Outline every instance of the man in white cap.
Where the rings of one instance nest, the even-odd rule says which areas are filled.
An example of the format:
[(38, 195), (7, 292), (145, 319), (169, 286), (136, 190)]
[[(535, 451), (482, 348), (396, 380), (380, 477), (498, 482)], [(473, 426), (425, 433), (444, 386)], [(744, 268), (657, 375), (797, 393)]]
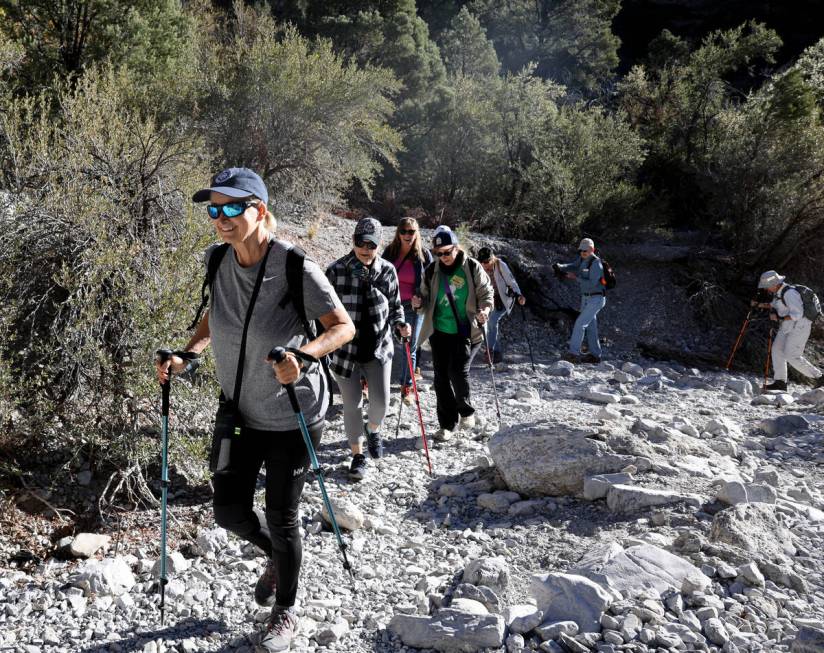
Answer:
[(772, 345), (773, 382), (765, 386), (765, 390), (787, 391), (788, 364), (804, 375), (816, 380), (815, 387), (824, 387), (824, 375), (820, 370), (804, 358), (803, 354), (812, 326), (812, 321), (805, 309), (804, 299), (797, 288), (785, 282), (785, 277), (772, 270), (762, 273), (758, 283), (758, 288), (766, 291), (774, 297), (771, 303), (757, 304), (762, 308), (772, 308), (770, 316), (771, 320), (781, 321)]
[[(597, 314), (605, 306), (606, 282), (604, 278), (604, 268), (600, 258), (595, 253), (595, 245), (591, 238), (583, 238), (579, 245), (579, 258), (568, 264), (555, 264), (553, 267), (559, 276), (579, 281), (581, 296), (581, 306), (580, 313), (574, 325), (569, 344), (569, 352), (562, 358), (575, 363), (600, 363), (602, 353), (598, 335)], [(582, 357), (581, 351), (584, 335), (586, 335), (589, 353)]]

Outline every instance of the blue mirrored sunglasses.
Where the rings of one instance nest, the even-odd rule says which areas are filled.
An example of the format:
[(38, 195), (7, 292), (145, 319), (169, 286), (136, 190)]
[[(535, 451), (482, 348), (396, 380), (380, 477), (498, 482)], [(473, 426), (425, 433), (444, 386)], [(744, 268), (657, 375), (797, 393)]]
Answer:
[(210, 218), (214, 220), (220, 218), (221, 211), (226, 218), (233, 218), (238, 216), (245, 212), (248, 207), (256, 205), (259, 200), (251, 200), (249, 201), (236, 201), (223, 204), (211, 204), (207, 205), (207, 211)]

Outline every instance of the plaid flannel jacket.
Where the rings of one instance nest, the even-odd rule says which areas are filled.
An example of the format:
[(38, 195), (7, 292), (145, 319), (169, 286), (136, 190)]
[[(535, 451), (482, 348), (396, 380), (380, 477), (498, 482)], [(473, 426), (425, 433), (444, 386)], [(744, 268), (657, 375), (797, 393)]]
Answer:
[[(358, 326), (364, 309), (368, 312), (376, 343), (375, 358), (382, 363), (391, 360), (393, 354), (392, 333), (394, 327), (404, 323), (404, 315), (401, 303), (397, 273), (392, 263), (379, 257), (375, 259), (371, 269), (366, 268), (357, 258), (353, 251), (329, 265), (326, 271), (327, 276), (352, 320)], [(358, 335), (354, 339), (331, 354), (330, 367), (333, 372), (348, 379), (358, 364)], [(362, 287), (366, 284), (365, 303)]]

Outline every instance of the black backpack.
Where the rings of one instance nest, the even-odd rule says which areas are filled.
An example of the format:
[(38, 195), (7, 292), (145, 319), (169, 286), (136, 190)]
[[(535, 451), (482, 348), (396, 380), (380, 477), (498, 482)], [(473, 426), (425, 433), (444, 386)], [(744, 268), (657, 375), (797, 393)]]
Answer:
[[(310, 340), (314, 340), (323, 329), (322, 325), (318, 322), (314, 324), (307, 319), (305, 311), (303, 288), (303, 274), (306, 252), (294, 244), (287, 252), (285, 268), (287, 285), (287, 292), (278, 304), (281, 309), (291, 302), (303, 327), (306, 337)], [(214, 281), (221, 263), (230, 247), (226, 242), (214, 249), (209, 259), (207, 270), (201, 289), (201, 302), (193, 322), (189, 329), (194, 329), (199, 322), (204, 309), (208, 305)], [(334, 387), (326, 355), (320, 359), (328, 384), (330, 395), (334, 395)]]
[[(599, 256), (603, 269), (603, 276), (601, 279), (601, 285), (607, 290), (614, 289), (617, 283), (616, 276), (613, 268), (607, 260)], [(590, 257), (589, 265), (586, 268), (588, 271), (592, 264), (592, 257)]]

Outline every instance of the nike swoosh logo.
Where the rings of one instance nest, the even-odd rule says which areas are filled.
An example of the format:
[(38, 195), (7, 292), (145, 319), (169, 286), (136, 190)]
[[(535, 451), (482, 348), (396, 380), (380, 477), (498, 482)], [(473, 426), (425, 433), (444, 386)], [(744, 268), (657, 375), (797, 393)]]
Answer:
[(276, 275), (274, 276), (268, 277), (264, 276), (262, 280), (264, 282), (270, 281), (279, 277)]

